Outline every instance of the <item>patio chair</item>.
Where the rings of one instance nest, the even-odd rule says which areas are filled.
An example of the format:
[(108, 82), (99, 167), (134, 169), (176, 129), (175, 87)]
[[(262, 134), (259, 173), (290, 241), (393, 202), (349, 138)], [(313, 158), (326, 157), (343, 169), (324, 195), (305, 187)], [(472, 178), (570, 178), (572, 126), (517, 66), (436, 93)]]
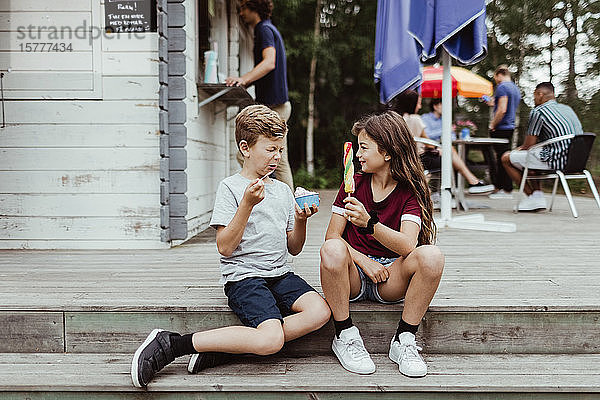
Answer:
[[(430, 189), (431, 187), (432, 192), (439, 191), (441, 183), (441, 169), (435, 169), (427, 170), (424, 171), (426, 176), (429, 176), (430, 182), (434, 181), (438, 183), (435, 186), (430, 184)], [(436, 148), (441, 152), (441, 143), (437, 141), (427, 138), (418, 137), (414, 138), (415, 142), (424, 144)], [(452, 190), (454, 189), (454, 174), (453, 172), (451, 184)]]
[[(441, 187), (441, 169), (434, 169), (430, 170), (424, 170), (426, 176), (429, 176), (429, 184), (432, 196), (433, 200), (436, 192), (438, 194), (436, 198), (439, 198)], [(429, 146), (435, 147), (441, 151), (441, 143), (437, 141), (427, 138), (417, 137), (414, 138), (415, 142), (422, 143)], [(453, 169), (451, 176), (451, 191), (453, 199), (452, 200), (452, 208), (456, 208), (456, 202), (454, 198), (456, 194), (455, 172)], [(434, 199), (434, 208), (439, 208), (439, 203), (438, 205)]]
[(536, 144), (528, 149), (528, 158), (533, 150), (538, 149), (548, 144), (555, 143), (566, 140), (572, 140), (569, 146), (566, 165), (562, 170), (538, 170), (536, 175), (529, 174), (532, 170), (525, 166), (522, 179), (520, 184), (519, 195), (514, 207), (514, 212), (518, 212), (518, 203), (523, 197), (523, 192), (526, 180), (535, 180), (554, 179), (553, 191), (549, 209), (551, 212), (555, 197), (559, 178), (560, 180), (569, 204), (573, 216), (577, 219), (578, 215), (567, 181), (571, 179), (586, 179), (597, 203), (600, 209), (600, 198), (589, 170), (585, 169), (596, 135), (593, 133), (585, 133), (578, 135), (567, 135), (541, 142)]

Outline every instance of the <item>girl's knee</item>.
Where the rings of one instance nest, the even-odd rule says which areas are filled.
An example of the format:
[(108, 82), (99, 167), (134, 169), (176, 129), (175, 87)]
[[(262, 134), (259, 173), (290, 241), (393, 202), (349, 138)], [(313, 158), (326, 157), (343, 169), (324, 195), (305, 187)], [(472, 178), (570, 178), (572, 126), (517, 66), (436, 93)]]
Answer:
[(422, 246), (417, 249), (418, 262), (420, 270), (427, 275), (433, 278), (437, 278), (441, 277), (443, 271), (444, 265), (444, 257), (441, 251), (437, 246), (431, 245), (425, 245), (427, 246)]
[(339, 270), (343, 268), (347, 268), (347, 258), (348, 250), (345, 243), (339, 239), (327, 239), (320, 249), (321, 263), (321, 268), (331, 271)]
[(258, 343), (254, 353), (258, 355), (269, 355), (274, 354), (278, 352), (283, 348), (285, 341), (284, 333), (281, 324), (277, 325), (273, 324), (275, 326), (263, 327), (259, 326), (258, 330), (260, 331)]

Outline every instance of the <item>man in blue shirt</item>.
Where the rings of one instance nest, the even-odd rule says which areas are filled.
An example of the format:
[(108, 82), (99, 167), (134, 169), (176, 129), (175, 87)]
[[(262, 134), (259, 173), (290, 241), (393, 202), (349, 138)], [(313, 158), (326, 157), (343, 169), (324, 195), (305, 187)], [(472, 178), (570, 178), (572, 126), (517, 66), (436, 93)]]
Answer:
[[(562, 169), (566, 164), (569, 147), (571, 140), (567, 139), (546, 145), (532, 152), (528, 157), (527, 150), (537, 143), (562, 136), (571, 134), (578, 135), (583, 133), (582, 126), (574, 111), (568, 106), (556, 102), (553, 85), (549, 82), (544, 82), (537, 85), (534, 94), (534, 101), (535, 105), (530, 114), (528, 129), (523, 145), (513, 151), (505, 153), (502, 157), (505, 169), (515, 183), (520, 184), (522, 177), (522, 170), (526, 167), (536, 170), (551, 170)], [(538, 181), (528, 181), (523, 189), (527, 197), (521, 200), (518, 206), (518, 211), (533, 211), (546, 208), (546, 203), (543, 193), (540, 189)]]
[(501, 160), (502, 155), (512, 148), (511, 144), (515, 127), (515, 116), (521, 97), (519, 89), (511, 80), (511, 74), (506, 65), (501, 65), (497, 67), (494, 75), (494, 79), (497, 85), (493, 100), (489, 104), (494, 106), (494, 115), (489, 124), (490, 137), (508, 139), (510, 143), (495, 145), (494, 147), (496, 154), (496, 164), (490, 162), (491, 176), (492, 180), (497, 192), (490, 195), (491, 198), (513, 197), (511, 193), (513, 188), (512, 180), (503, 167)]
[(431, 112), (421, 115), (422, 120), (426, 127), (426, 131), (428, 138), (441, 142), (442, 128), (442, 102), (440, 98), (432, 98), (430, 104)]
[[(270, 20), (273, 8), (272, 0), (242, 0), (239, 10), (239, 14), (243, 21), (254, 29), (254, 68), (240, 77), (228, 77), (225, 82), (229, 86), (240, 86), (247, 87), (254, 83), (256, 92), (256, 101), (267, 106), (277, 112), (286, 123), (291, 114), (291, 104), (288, 97), (286, 55), (284, 43), (280, 33)], [(284, 182), (294, 191), (292, 172), (289, 165), (287, 143), (276, 171), (277, 179)]]

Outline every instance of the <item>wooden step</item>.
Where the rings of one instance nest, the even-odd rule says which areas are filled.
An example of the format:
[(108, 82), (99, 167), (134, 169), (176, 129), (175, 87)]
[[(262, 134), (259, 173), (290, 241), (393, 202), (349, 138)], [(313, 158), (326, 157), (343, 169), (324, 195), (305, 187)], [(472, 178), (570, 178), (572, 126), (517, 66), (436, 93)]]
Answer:
[[(398, 398), (398, 392), (411, 392), (411, 398), (425, 399), (462, 398), (519, 398), (590, 399), (600, 397), (600, 355), (424, 355), (430, 372), (423, 378), (408, 378), (400, 374), (397, 366), (384, 355), (373, 356), (378, 370), (373, 375), (361, 376), (345, 371), (333, 355), (301, 358), (271, 357), (241, 357), (232, 364), (211, 369), (197, 375), (189, 375), (186, 369), (187, 357), (183, 357), (160, 372), (147, 388), (147, 392), (164, 393), (160, 398), (168, 398), (168, 392), (176, 399), (219, 398), (281, 398), (285, 391), (285, 398), (320, 398), (362, 398), (367, 393), (379, 393), (385, 399)], [(19, 393), (25, 392), (30, 399), (76, 397), (78, 392), (86, 392), (86, 398), (94, 394), (105, 399), (135, 398), (145, 391), (132, 386), (130, 376), (131, 354), (0, 354), (0, 398), (17, 398)]]
[[(518, 353), (551, 354), (562, 353), (600, 353), (600, 312), (552, 312), (539, 310), (526, 312), (454, 311), (432, 311), (427, 313), (419, 331), (418, 340), (428, 354), (473, 354)], [(207, 311), (171, 312), (166, 310), (161, 311), (33, 312), (0, 312), (0, 325), (7, 328), (0, 332), (0, 352), (25, 352), (125, 353), (134, 351), (152, 329), (157, 328), (188, 333), (240, 323), (232, 311)], [(362, 333), (367, 349), (374, 353), (385, 353), (390, 339), (394, 333), (400, 316), (400, 306), (384, 307), (370, 303), (352, 304), (352, 318)], [(302, 356), (306, 354), (329, 354), (333, 330), (331, 322), (319, 331), (286, 345), (285, 353), (294, 356)]]
[[(443, 277), (420, 330), (420, 342), (429, 354), (575, 353), (600, 353), (600, 295), (600, 270), (596, 253), (600, 213), (593, 199), (579, 198), (578, 203), (586, 204), (581, 210), (585, 218), (573, 219), (567, 206), (544, 214), (512, 214), (512, 202), (480, 199), (493, 208), (481, 210), (488, 220), (518, 223), (518, 231), (512, 234), (450, 229), (441, 229), (438, 243), (446, 259)], [(186, 333), (238, 323), (228, 306), (219, 279), (219, 259), (214, 241), (214, 230), (195, 241), (169, 250), (0, 251), (0, 352), (30, 352), (131, 353), (154, 327)], [(365, 338), (367, 348), (373, 353), (384, 353), (400, 317), (402, 306), (382, 306), (367, 302), (351, 305), (352, 316)], [(321, 195), (321, 210), (309, 221), (307, 241), (301, 254), (293, 259), (294, 270), (321, 293), (319, 274), (319, 250), (324, 238), (335, 191), (323, 191)], [(330, 325), (319, 332), (289, 345), (286, 349), (289, 355), (328, 354), (333, 331)]]

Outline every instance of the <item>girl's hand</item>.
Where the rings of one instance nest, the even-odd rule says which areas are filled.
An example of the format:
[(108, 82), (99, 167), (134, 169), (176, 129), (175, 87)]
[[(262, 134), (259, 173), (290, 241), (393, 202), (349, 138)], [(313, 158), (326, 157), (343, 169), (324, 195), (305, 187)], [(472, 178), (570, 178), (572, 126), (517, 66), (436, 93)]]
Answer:
[(242, 199), (242, 203), (245, 203), (248, 207), (252, 208), (263, 200), (265, 196), (264, 183), (261, 179), (256, 179), (248, 185), (245, 191)]
[(387, 281), (389, 277), (389, 272), (387, 268), (378, 262), (371, 259), (368, 259), (360, 266), (364, 273), (375, 283), (379, 283)]
[(364, 206), (360, 201), (353, 197), (348, 197), (343, 200), (345, 204), (345, 208), (346, 210), (345, 215), (348, 221), (355, 225), (359, 227), (366, 227), (370, 218), (370, 216)]
[(298, 220), (305, 220), (318, 212), (318, 207), (313, 203), (311, 207), (306, 203), (304, 203), (304, 209), (300, 208), (296, 202), (295, 207), (295, 218)]

